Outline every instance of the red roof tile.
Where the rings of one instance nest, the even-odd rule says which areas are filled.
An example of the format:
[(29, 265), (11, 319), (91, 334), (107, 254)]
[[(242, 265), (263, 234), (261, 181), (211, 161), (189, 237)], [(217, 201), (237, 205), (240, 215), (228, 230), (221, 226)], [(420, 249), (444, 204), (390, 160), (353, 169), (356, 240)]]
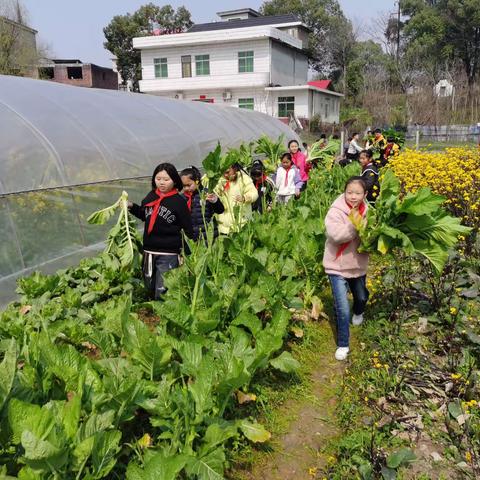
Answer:
[(331, 85), (331, 80), (315, 80), (317, 81), (312, 81), (308, 82), (308, 85), (327, 90), (330, 89)]

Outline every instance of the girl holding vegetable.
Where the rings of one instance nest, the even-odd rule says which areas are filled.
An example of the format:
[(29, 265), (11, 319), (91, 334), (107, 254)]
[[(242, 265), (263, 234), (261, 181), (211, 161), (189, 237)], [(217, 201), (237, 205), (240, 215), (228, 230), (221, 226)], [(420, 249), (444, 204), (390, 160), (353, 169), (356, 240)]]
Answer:
[(301, 151), (299, 147), (299, 143), (295, 140), (290, 140), (288, 144), (289, 153), (291, 154), (292, 160), (295, 166), (299, 169), (300, 173), (300, 179), (303, 183), (302, 191), (306, 188), (309, 177), (308, 173), (311, 168), (310, 163), (307, 163), (305, 155)]
[(180, 175), (183, 186), (183, 195), (187, 201), (187, 206), (191, 214), (193, 230), (193, 238), (196, 242), (200, 238), (206, 238), (207, 225), (212, 221), (214, 226), (214, 237), (218, 237), (218, 228), (213, 214), (222, 214), (224, 211), (224, 206), (215, 193), (208, 193), (205, 197), (205, 201), (203, 201), (201, 193), (203, 189), (201, 181), (201, 173), (196, 167), (192, 166), (181, 171)]
[[(358, 253), (357, 249), (360, 244), (358, 229), (366, 220), (366, 214), (368, 206), (366, 202), (367, 189), (363, 177), (351, 177), (346, 184), (344, 193), (337, 198), (330, 208), (325, 219), (326, 237), (326, 242), (323, 260), (323, 264), (331, 285), (334, 301), (337, 329), (337, 349), (335, 355), (336, 360), (345, 360), (349, 351), (349, 327), (350, 319), (354, 325), (360, 325), (363, 321), (363, 316), (369, 295), (366, 285), (366, 275), (369, 257), (367, 253)], [(350, 316), (350, 308), (348, 298), (348, 289), (353, 294), (353, 316), (351, 320)]]
[(139, 205), (129, 202), (128, 206), (133, 215), (145, 222), (143, 241), (144, 258), (143, 263), (143, 272), (145, 284), (155, 299), (159, 299), (166, 291), (163, 280), (164, 273), (179, 266), (179, 258), (183, 245), (182, 231), (191, 239), (193, 235), (191, 216), (184, 198), (179, 193), (183, 187), (180, 177), (175, 167), (169, 163), (162, 163), (155, 168), (152, 177), (152, 189)]
[(223, 177), (219, 182), (214, 191), (224, 206), (224, 212), (218, 215), (218, 228), (220, 234), (228, 235), (231, 231), (237, 231), (252, 217), (252, 204), (258, 199), (258, 193), (252, 180), (249, 175), (244, 172), (239, 164), (235, 163), (225, 172)]

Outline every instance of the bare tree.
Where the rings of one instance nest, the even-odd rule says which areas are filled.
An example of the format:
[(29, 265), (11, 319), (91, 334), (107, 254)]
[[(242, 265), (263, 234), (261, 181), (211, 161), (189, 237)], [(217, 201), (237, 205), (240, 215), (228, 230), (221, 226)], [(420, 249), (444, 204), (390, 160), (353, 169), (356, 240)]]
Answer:
[(28, 14), (24, 6), (20, 0), (0, 0), (0, 73), (14, 75), (30, 75), (34, 74), (38, 60), (38, 55), (35, 35), (35, 31), (28, 26)]

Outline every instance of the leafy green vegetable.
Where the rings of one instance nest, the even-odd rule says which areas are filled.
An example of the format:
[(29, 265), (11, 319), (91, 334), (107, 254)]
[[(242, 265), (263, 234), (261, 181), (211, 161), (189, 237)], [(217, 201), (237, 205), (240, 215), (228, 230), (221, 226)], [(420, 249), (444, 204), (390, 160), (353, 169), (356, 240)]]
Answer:
[(272, 141), (270, 138), (263, 134), (257, 141), (257, 145), (255, 149), (255, 153), (265, 155), (265, 159), (262, 160), (265, 167), (266, 171), (273, 174), (276, 170), (281, 158), (281, 155), (286, 151), (284, 135), (281, 135), (276, 141)]
[(219, 143), (214, 151), (210, 152), (202, 162), (203, 169), (206, 177), (209, 191), (213, 191), (224, 174), (233, 164), (239, 160), (239, 154), (230, 150), (226, 155), (222, 155), (222, 151)]
[(103, 209), (93, 213), (88, 217), (87, 221), (92, 224), (104, 224), (114, 215), (117, 210), (120, 210), (117, 222), (109, 233), (105, 252), (115, 255), (120, 260), (121, 264), (124, 268), (139, 262), (139, 253), (141, 244), (141, 240), (136, 227), (136, 222), (130, 215), (128, 211), (128, 195), (124, 190), (119, 199), (112, 205)]
[(309, 160), (318, 162), (324, 167), (330, 169), (332, 166), (336, 156), (340, 154), (340, 140), (337, 140), (330, 137), (326, 145), (323, 145), (322, 142), (317, 142), (312, 145), (309, 154)]
[(15, 339), (11, 339), (3, 343), (6, 344), (5, 354), (3, 360), (0, 364), (0, 413), (10, 393), (13, 383), (15, 377), (17, 356), (17, 347)]
[(283, 351), (281, 355), (270, 361), (270, 364), (275, 368), (285, 373), (292, 373), (298, 370), (300, 366), (299, 362), (295, 359), (292, 356), (289, 352)]
[(243, 434), (251, 441), (255, 443), (263, 443), (267, 441), (271, 438), (271, 434), (260, 424), (256, 422), (251, 422), (247, 420), (243, 420), (239, 423), (239, 427)]
[(369, 208), (367, 216), (367, 225), (359, 230), (362, 243), (360, 251), (378, 251), (385, 254), (395, 248), (400, 248), (409, 254), (417, 253), (423, 255), (430, 262), (437, 273), (441, 273), (449, 255), (449, 251), (457, 242), (459, 236), (468, 234), (472, 228), (461, 225), (461, 219), (447, 215), (441, 207), (444, 200), (441, 196), (434, 194), (427, 188), (422, 188), (401, 198), (401, 186), (399, 181), (391, 170), (386, 170), (380, 186), (380, 193), (374, 208)]

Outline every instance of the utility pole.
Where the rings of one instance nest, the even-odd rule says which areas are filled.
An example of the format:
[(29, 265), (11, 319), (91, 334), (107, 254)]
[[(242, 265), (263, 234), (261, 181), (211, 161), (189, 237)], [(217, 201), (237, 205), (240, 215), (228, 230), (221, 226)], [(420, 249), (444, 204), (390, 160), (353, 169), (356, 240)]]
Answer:
[(399, 63), (400, 53), (400, 23), (401, 15), (400, 0), (397, 0), (398, 7), (397, 14), (397, 39), (396, 58), (397, 64)]

